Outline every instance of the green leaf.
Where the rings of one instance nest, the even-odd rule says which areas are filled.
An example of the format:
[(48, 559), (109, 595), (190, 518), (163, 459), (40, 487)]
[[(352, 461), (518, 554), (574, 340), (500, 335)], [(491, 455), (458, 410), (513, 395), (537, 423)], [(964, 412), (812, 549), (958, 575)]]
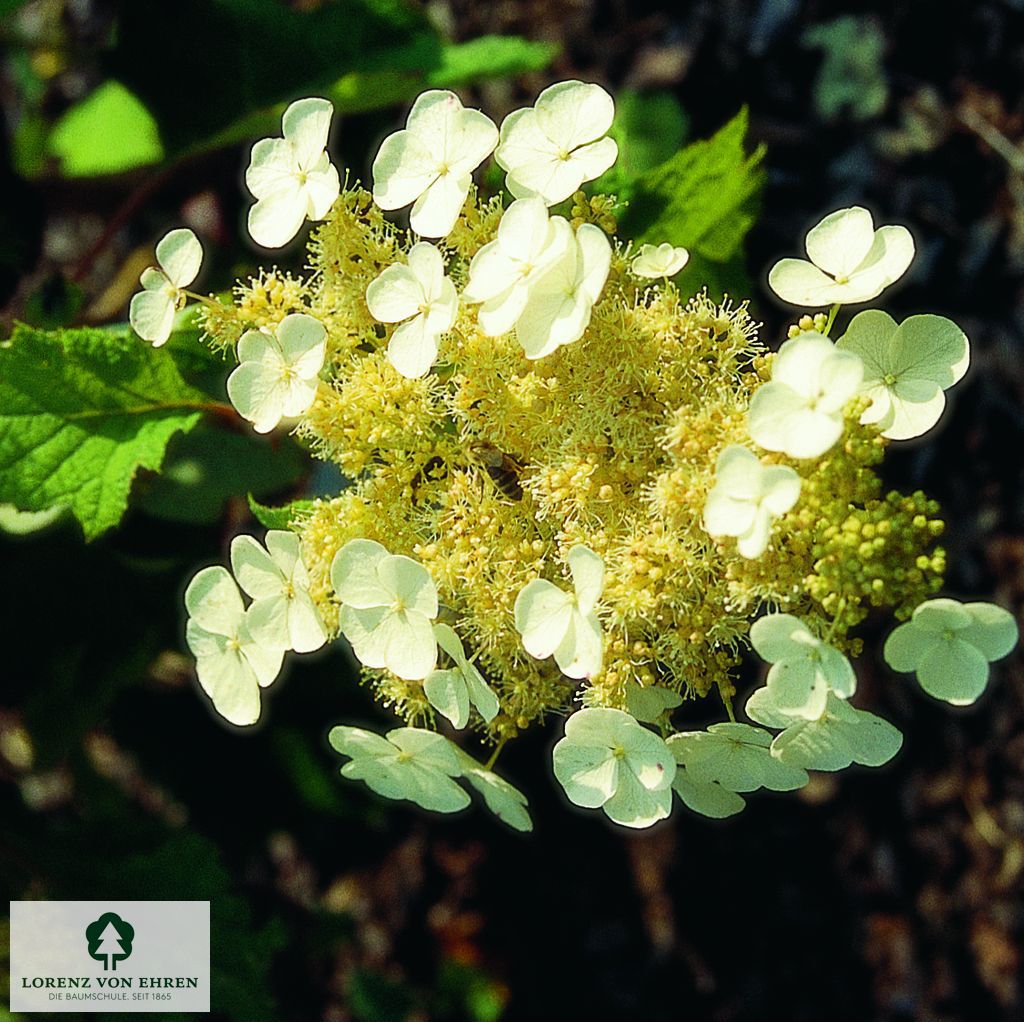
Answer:
[(131, 92), (117, 81), (108, 80), (68, 110), (52, 128), (46, 146), (48, 154), (59, 159), (62, 173), (65, 177), (84, 177), (123, 172), (162, 161), (164, 153), (157, 124), (145, 105)]
[(315, 506), (315, 501), (307, 499), (297, 500), (280, 507), (268, 507), (258, 502), (250, 492), (248, 499), (250, 511), (260, 524), (269, 529), (289, 529), (296, 512), (310, 510)]
[(688, 118), (673, 95), (666, 91), (642, 92), (624, 88), (616, 97), (615, 119), (609, 134), (617, 141), (619, 152), (615, 165), (594, 183), (592, 190), (597, 193), (613, 194), (626, 203), (631, 199), (637, 179), (671, 158), (682, 145), (688, 130)]
[(759, 194), (764, 179), (762, 146), (748, 155), (745, 145), (748, 119), (746, 107), (710, 139), (694, 142), (636, 181), (632, 201), (620, 221), (620, 232), (639, 244), (669, 242), (689, 249), (692, 260), (678, 279), (681, 289), (709, 286), (709, 293), (718, 293), (715, 280), (743, 282), (742, 243), (756, 216)]
[(177, 432), (191, 430), (211, 405), (207, 397), (184, 381), (170, 351), (148, 347), (130, 334), (91, 329), (46, 332), (18, 324), (11, 339), (0, 344), (0, 501), (26, 511), (40, 511), (67, 504), (90, 541), (119, 522), (125, 511), (133, 479), (139, 469), (159, 470), (168, 441)]
[[(526, 41), (519, 37), (486, 36), (463, 43), (444, 44), (440, 49), (425, 45), (422, 39), (395, 48), (377, 65), (387, 70), (365, 69), (355, 70), (318, 90), (331, 101), (337, 115), (363, 113), (409, 102), (423, 90), (433, 88), (455, 88), (465, 83), (543, 70), (558, 52), (553, 44)], [(197, 148), (212, 148), (279, 132), (282, 104), (255, 112), (233, 122)]]
[(198, 427), (195, 431), (172, 440), (161, 474), (148, 482), (138, 501), (138, 506), (148, 514), (171, 521), (198, 524), (219, 521), (228, 500), (250, 492), (263, 496), (280, 492), (297, 483), (309, 466), (308, 459), (293, 441), (285, 439), (274, 443), (254, 436), (227, 432), (223, 429)]

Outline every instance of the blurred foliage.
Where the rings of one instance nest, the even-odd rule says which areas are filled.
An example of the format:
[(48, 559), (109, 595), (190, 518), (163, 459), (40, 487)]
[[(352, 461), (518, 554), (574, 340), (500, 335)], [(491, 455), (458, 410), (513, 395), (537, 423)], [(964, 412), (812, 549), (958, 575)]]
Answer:
[(872, 18), (847, 15), (830, 22), (813, 26), (804, 33), (801, 40), (804, 46), (822, 49), (824, 56), (814, 87), (814, 102), (820, 116), (827, 121), (834, 121), (845, 112), (856, 121), (869, 120), (882, 112), (887, 104), (889, 91), (882, 60), (885, 48), (885, 40), (877, 22)]

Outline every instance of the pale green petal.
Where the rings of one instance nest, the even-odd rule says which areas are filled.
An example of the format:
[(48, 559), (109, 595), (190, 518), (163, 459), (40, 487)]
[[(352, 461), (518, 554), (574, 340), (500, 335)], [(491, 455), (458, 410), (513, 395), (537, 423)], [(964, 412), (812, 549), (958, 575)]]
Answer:
[(247, 660), (236, 650), (225, 649), (222, 653), (202, 657), (197, 660), (196, 670), (199, 683), (211, 700), (218, 713), (231, 723), (241, 727), (256, 723), (260, 715), (261, 703), (257, 679)]
[(986, 687), (989, 674), (988, 662), (982, 652), (974, 646), (958, 637), (945, 641), (938, 641), (925, 653), (917, 667), (917, 678), (923, 689), (935, 698), (946, 701), (954, 705), (969, 705), (979, 697)]
[(289, 648), (298, 653), (312, 652), (322, 647), (327, 640), (327, 631), (319, 611), (307, 591), (298, 591), (287, 603), (287, 629), (289, 640)]
[[(391, 555), (376, 562), (377, 576), (383, 586), (400, 600), (406, 609), (416, 612), (428, 618), (436, 618), (438, 611), (438, 598), (436, 586), (429, 572), (422, 564), (404, 555)], [(351, 601), (342, 597), (347, 603)]]
[(268, 369), (263, 363), (244, 361), (232, 371), (227, 380), (227, 391), (232, 404), (241, 416), (251, 422), (255, 431), (259, 433), (271, 432), (279, 423), (284, 413), (284, 391), (280, 374)]
[(825, 709), (829, 688), (816, 664), (807, 658), (795, 658), (781, 661), (772, 666), (768, 674), (767, 683), (772, 703), (782, 714), (812, 720), (819, 719)]
[(536, 579), (527, 584), (517, 596), (514, 607), (515, 626), (523, 638), (524, 649), (537, 659), (545, 659), (553, 654), (565, 637), (572, 620), (572, 597), (546, 580)]
[(318, 163), (306, 174), (304, 189), (307, 201), (307, 218), (316, 221), (325, 219), (340, 194), (340, 181), (337, 168), (331, 163), (328, 155), (323, 153)]
[(404, 129), (388, 136), (383, 142), (373, 163), (372, 170), (374, 200), (381, 209), (388, 210), (400, 209), (412, 203), (429, 185), (437, 176), (437, 160), (427, 147), (410, 130)]
[(714, 782), (705, 782), (692, 778), (685, 768), (678, 768), (672, 787), (685, 805), (693, 811), (710, 818), (720, 819), (735, 815), (745, 807), (745, 800), (739, 795)]
[(465, 203), (471, 184), (470, 175), (457, 176), (453, 173), (446, 173), (436, 178), (415, 201), (410, 216), (410, 228), (422, 237), (443, 238), (451, 232)]
[(188, 614), (199, 626), (208, 631), (227, 636), (235, 635), (239, 629), (244, 612), (243, 602), (236, 583), (225, 567), (211, 566), (200, 570), (192, 579), (185, 592), (184, 601)]
[(145, 290), (134, 295), (131, 301), (129, 311), (129, 322), (139, 337), (159, 347), (166, 343), (172, 332), (175, 312), (175, 300), (164, 291)]
[(571, 678), (578, 679), (590, 678), (599, 672), (603, 663), (603, 631), (599, 620), (594, 612), (586, 615), (581, 614), (577, 608), (571, 606), (569, 625), (562, 640), (554, 651), (553, 655), (558, 666), (562, 673)]
[(387, 621), (387, 638), (385, 650), (385, 665), (394, 673), (404, 680), (422, 680), (435, 668), (437, 656), (437, 650), (430, 619), (418, 611), (409, 610), (392, 614)]
[(283, 592), (286, 579), (282, 570), (269, 553), (254, 537), (247, 535), (238, 535), (231, 542), (230, 555), (232, 570), (239, 585), (246, 594), (255, 599), (280, 596)]
[(422, 282), (409, 266), (394, 264), (386, 268), (367, 286), (366, 297), (367, 305), (371, 315), (380, 322), (389, 323), (396, 323), (418, 315), (420, 307), (427, 299)]
[(812, 263), (802, 259), (786, 258), (775, 264), (769, 273), (768, 282), (770, 287), (781, 299), (794, 305), (813, 308), (825, 307), (837, 302), (842, 302), (845, 296), (844, 288)]
[(653, 723), (659, 720), (666, 712), (676, 708), (682, 704), (682, 697), (675, 691), (659, 686), (641, 686), (634, 682), (626, 685), (626, 703), (629, 713), (638, 721)]
[(388, 344), (387, 357), (392, 366), (403, 376), (410, 379), (420, 378), (427, 374), (437, 359), (440, 335), (429, 329), (426, 315), (417, 315), (412, 319), (396, 327)]
[(1017, 645), (1018, 635), (1018, 628), (1015, 618), (1006, 610), (994, 604), (985, 602), (974, 602), (963, 605), (972, 620), (972, 624), (958, 633), (957, 638), (969, 643), (979, 650), (988, 661), (996, 661), (1007, 655)]
[(467, 688), (462, 671), (457, 669), (433, 670), (424, 681), (424, 692), (431, 705), (440, 713), (449, 720), (456, 729), (464, 728), (469, 718), (469, 700)]
[(799, 498), (802, 483), (798, 474), (788, 466), (764, 466), (761, 475), (761, 504), (777, 517), (790, 511)]
[(575, 589), (578, 608), (583, 615), (588, 615), (595, 607), (603, 591), (605, 575), (605, 565), (603, 559), (586, 545), (575, 545), (569, 552), (567, 558)]
[(758, 511), (755, 501), (734, 498), (716, 485), (709, 493), (704, 506), (703, 522), (705, 530), (712, 536), (739, 536), (747, 533), (754, 528), (758, 517)]
[(396, 625), (394, 612), (385, 607), (359, 608), (343, 605), (339, 614), (339, 628), (351, 645), (355, 656), (364, 666), (378, 668), (387, 666), (387, 649)]
[(794, 723), (794, 719), (790, 716), (781, 712), (775, 705), (766, 686), (752, 692), (745, 705), (745, 712), (754, 721), (767, 727), (778, 729), (785, 729)]
[(766, 662), (773, 663), (788, 658), (797, 658), (805, 656), (809, 647), (817, 641), (803, 621), (793, 615), (780, 613), (773, 613), (764, 616), (755, 621), (750, 630), (750, 639), (754, 649)]
[(847, 286), (847, 302), (854, 303), (873, 300), (888, 286), (904, 274), (912, 261), (915, 249), (912, 235), (905, 227), (889, 225), (879, 228), (876, 232), (872, 246), (864, 260), (851, 276)]
[(414, 757), (416, 762), (454, 777), (461, 776), (462, 766), (459, 748), (441, 734), (422, 728), (403, 727), (389, 731), (386, 736), (389, 741), (402, 751)]
[(669, 786), (654, 791), (639, 783), (636, 777), (628, 770), (620, 770), (618, 783), (615, 792), (602, 806), (604, 813), (615, 823), (636, 829), (646, 828), (670, 815), (672, 806), (672, 792)]
[(284, 655), (284, 650), (264, 646), (257, 641), (252, 634), (251, 624), (252, 616), (252, 606), (247, 610), (239, 636), (242, 654), (252, 669), (260, 687), (266, 687), (273, 683), (280, 673)]
[(891, 338), (888, 371), (901, 378), (929, 380), (944, 388), (952, 386), (962, 378), (969, 364), (969, 345), (965, 334), (956, 324), (944, 317), (933, 315), (915, 315), (905, 319)]
[(934, 643), (935, 634), (915, 627), (913, 623), (908, 621), (898, 626), (888, 637), (884, 645), (883, 654), (885, 660), (891, 668), (899, 672), (913, 672)]
[(939, 634), (949, 629), (956, 631), (970, 626), (974, 621), (961, 602), (947, 598), (940, 598), (926, 601), (915, 609), (911, 620), (915, 627)]
[(354, 758), (373, 758), (390, 757), (396, 755), (396, 750), (385, 738), (363, 729), (346, 725), (337, 725), (328, 733), (328, 741), (335, 750), (341, 754)]
[(806, 235), (806, 250), (812, 262), (833, 277), (844, 276), (848, 277), (857, 269), (867, 256), (873, 244), (875, 232), (871, 214), (864, 208), (855, 206), (830, 213)]
[(590, 745), (578, 745), (568, 736), (561, 739), (555, 746), (553, 752), (553, 765), (555, 776), (573, 803), (585, 808), (598, 808), (611, 798), (617, 787), (619, 775), (619, 763), (609, 748)]
[(291, 367), (300, 378), (308, 379), (315, 377), (319, 372), (323, 364), (326, 346), (326, 330), (322, 323), (313, 317), (305, 314), (288, 314), (277, 327), (276, 334), (285, 363)]
[(305, 191), (299, 184), (297, 178), (288, 178), (276, 189), (262, 196), (250, 209), (248, 215), (248, 229), (251, 237), (259, 245), (265, 248), (280, 248), (293, 239), (306, 219), (308, 201)]
[(246, 618), (249, 631), (255, 642), (268, 649), (287, 650), (291, 648), (291, 642), (288, 625), (288, 601), (282, 593), (254, 600), (247, 612)]
[(865, 380), (879, 380), (894, 371), (892, 343), (898, 328), (894, 319), (881, 310), (870, 309), (858, 313), (850, 322), (844, 334), (836, 343), (837, 349), (853, 352), (860, 357), (865, 367)]
[(202, 246), (194, 233), (190, 229), (182, 228), (168, 232), (156, 246), (156, 255), (157, 261), (170, 283), (176, 288), (186, 288), (194, 281), (200, 270), (203, 255)]
[(494, 773), (486, 770), (468, 756), (464, 756), (464, 779), (481, 794), (488, 809), (501, 820), (512, 828), (521, 832), (530, 832), (533, 828), (532, 821), (526, 808), (527, 804), (526, 798), (512, 785)]
[(269, 369), (279, 370), (284, 364), (283, 356), (277, 339), (260, 330), (249, 330), (244, 333), (237, 344), (237, 356), (240, 362), (253, 362), (261, 364)]
[(945, 393), (938, 385), (930, 381), (908, 379), (897, 381), (889, 391), (891, 404), (888, 416), (880, 421), (882, 435), (890, 439), (899, 440), (911, 439), (924, 434), (934, 427), (941, 417), (946, 405)]
[(347, 542), (336, 554), (331, 566), (331, 581), (338, 598), (345, 604), (358, 608), (370, 608), (390, 606), (395, 594), (382, 584), (377, 572), (378, 566), (390, 555), (382, 545), (370, 540), (358, 539)]
[(308, 171), (316, 164), (326, 147), (333, 113), (333, 106), (328, 100), (320, 98), (305, 98), (293, 102), (285, 111), (282, 118), (283, 136), (293, 145), (295, 159), (300, 168)]
[(468, 690), (471, 704), (476, 708), (485, 722), (490, 722), (498, 713), (500, 709), (499, 701), (495, 693), (487, 684), (482, 675), (473, 664), (466, 664), (463, 669), (463, 674)]

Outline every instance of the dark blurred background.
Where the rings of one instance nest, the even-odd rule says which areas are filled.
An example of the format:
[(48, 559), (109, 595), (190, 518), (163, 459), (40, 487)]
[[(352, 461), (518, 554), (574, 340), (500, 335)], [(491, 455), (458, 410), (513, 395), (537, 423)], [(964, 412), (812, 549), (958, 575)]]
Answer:
[[(335, 721), (383, 722), (339, 648), (300, 661), (273, 690), (261, 726), (241, 734), (213, 719), (183, 657), (181, 589), (195, 567), (223, 559), (232, 534), (253, 526), (240, 489), (270, 500), (328, 488), (287, 440), (244, 481), (229, 478), (252, 435), (210, 441), (201, 428), (170, 450), (170, 473), (140, 480), (124, 525), (86, 547), (74, 523), (0, 539), (0, 885), (10, 898), (198, 898), (213, 902), (215, 1018), (352, 1022), (538, 1020), (764, 1022), (1008, 1022), (1024, 1018), (1024, 677), (1017, 654), (995, 667), (989, 693), (968, 712), (939, 707), (867, 654), (859, 665), (864, 702), (905, 731), (905, 749), (888, 769), (819, 776), (797, 796), (755, 796), (741, 816), (718, 824), (683, 812), (647, 833), (631, 834), (565, 805), (548, 768), (556, 728), (518, 740), (502, 758), (503, 771), (529, 795), (537, 829), (523, 838), (478, 811), (451, 820), (388, 804), (339, 778), (324, 736)], [(222, 291), (261, 260), (244, 240), (241, 177), (250, 140), (273, 131), (274, 105), (334, 81), (347, 101), (332, 146), (336, 162), (363, 177), (378, 143), (421, 87), (449, 84), (497, 118), (553, 81), (572, 76), (676, 100), (687, 139), (706, 138), (748, 104), (751, 145), (766, 143), (766, 182), (746, 253), (753, 309), (774, 344), (791, 318), (766, 292), (765, 270), (828, 210), (858, 202), (914, 231), (920, 253), (904, 284), (885, 296), (894, 316), (927, 310), (954, 318), (972, 339), (973, 365), (938, 433), (892, 451), (884, 469), (888, 484), (939, 498), (947, 516), (948, 594), (1024, 604), (1024, 304), (1024, 4), (1019, 0), (884, 3), (441, 0), (427, 4), (292, 1), (1, 0), (0, 287), (4, 334), (15, 319), (46, 327), (120, 320), (155, 240), (170, 226), (192, 225), (209, 243), (203, 287)], [(552, 45), (517, 49), (472, 45), (493, 33)], [(272, 260), (300, 269), (298, 246)], [(867, 622), (866, 642), (877, 649), (882, 623)]]

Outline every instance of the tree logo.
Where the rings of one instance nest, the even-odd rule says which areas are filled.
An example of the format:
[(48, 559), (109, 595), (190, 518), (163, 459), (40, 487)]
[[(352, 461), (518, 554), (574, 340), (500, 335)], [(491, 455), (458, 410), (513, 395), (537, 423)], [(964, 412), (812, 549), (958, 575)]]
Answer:
[(88, 944), (88, 953), (93, 959), (104, 962), (104, 970), (116, 971), (117, 963), (126, 959), (132, 954), (132, 944), (135, 933), (133, 926), (114, 913), (108, 911), (86, 927), (85, 934)]

